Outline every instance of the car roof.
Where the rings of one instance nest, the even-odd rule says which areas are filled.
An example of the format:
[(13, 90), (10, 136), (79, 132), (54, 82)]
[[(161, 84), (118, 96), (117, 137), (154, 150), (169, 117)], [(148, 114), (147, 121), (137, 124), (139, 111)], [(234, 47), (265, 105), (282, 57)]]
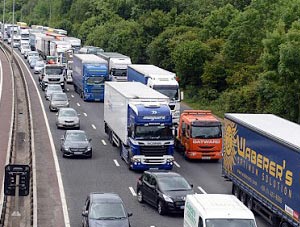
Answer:
[(175, 172), (166, 170), (151, 170), (151, 169), (144, 172), (145, 173), (149, 173), (147, 174), (153, 175), (159, 178), (162, 177), (178, 176), (182, 177), (181, 175)]
[(73, 134), (78, 133), (86, 134), (84, 130), (68, 130), (67, 129), (66, 134), (70, 134), (75, 133)]
[(68, 107), (63, 107), (58, 109), (60, 110), (58, 111), (68, 111), (66, 110), (70, 111), (74, 111), (77, 112), (74, 108)]
[(91, 193), (90, 194), (90, 199), (92, 202), (101, 203), (109, 202), (110, 203), (123, 203), (123, 202), (119, 195), (115, 193), (107, 193), (97, 192), (93, 192)]

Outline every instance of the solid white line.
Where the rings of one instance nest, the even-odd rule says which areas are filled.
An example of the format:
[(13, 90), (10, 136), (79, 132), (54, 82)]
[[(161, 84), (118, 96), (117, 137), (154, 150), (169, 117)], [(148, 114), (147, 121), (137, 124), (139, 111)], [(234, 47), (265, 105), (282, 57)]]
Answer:
[(71, 95), (72, 98), (74, 98), (74, 95)]
[[(44, 117), (50, 143), (53, 157), (55, 166), (56, 174), (57, 175), (59, 188), (60, 196), (62, 204), (63, 213), (65, 225), (63, 226), (67, 227), (70, 227), (70, 223), (68, 211), (64, 189), (61, 173), (56, 152), (55, 146), (53, 140), (52, 134), (50, 130), (49, 123), (47, 119), (47, 117), (44, 106), (43, 105), (42, 99), (39, 92), (38, 88), (31, 73), (28, 69), (27, 66), (26, 68), (28, 72), (31, 76), (31, 80), (32, 80), (36, 90), (42, 109), (43, 113), (43, 117)], [(37, 218), (37, 215), (33, 215), (36, 216), (33, 218)], [(34, 225), (32, 226), (37, 226), (34, 222)], [(18, 55), (17, 56), (20, 58)]]
[(106, 140), (101, 140), (103, 144), (103, 145), (107, 145), (105, 141)]
[(133, 196), (137, 196), (136, 193), (132, 187), (129, 187), (129, 189), (131, 192)]
[(87, 117), (87, 114), (85, 113), (82, 114), (86, 117)]
[(206, 192), (202, 187), (198, 186), (198, 189), (204, 194), (208, 194)]
[(94, 124), (90, 125), (94, 128), (92, 129), (96, 129), (96, 126)]
[(174, 163), (179, 169), (180, 167), (180, 166), (175, 160)]
[(120, 166), (117, 160), (115, 159), (113, 160), (116, 166), (119, 167)]
[(78, 108), (80, 105), (78, 102), (77, 104)]
[(0, 75), (0, 103), (1, 101), (2, 92), (3, 80), (3, 70), (2, 63), (0, 60), (0, 70), (1, 68)]

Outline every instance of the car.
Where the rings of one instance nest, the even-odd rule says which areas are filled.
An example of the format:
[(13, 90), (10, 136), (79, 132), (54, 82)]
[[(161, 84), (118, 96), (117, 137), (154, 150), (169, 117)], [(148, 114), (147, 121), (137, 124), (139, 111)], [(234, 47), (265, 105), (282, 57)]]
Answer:
[(66, 94), (67, 93), (57, 92), (59, 93), (55, 92), (53, 94), (52, 92), (49, 98), (49, 110), (52, 111), (58, 111), (59, 109), (60, 108), (65, 107), (69, 107), (69, 100)]
[(8, 37), (7, 39), (7, 43), (10, 44), (11, 44), (11, 39), (12, 41), (11, 37)]
[(155, 207), (160, 215), (163, 215), (167, 213), (183, 213), (185, 204), (186, 195), (190, 194), (194, 194), (193, 186), (188, 183), (186, 179), (179, 174), (178, 173), (166, 170), (146, 170), (140, 177), (137, 182), (137, 199), (139, 203), (145, 202)]
[(129, 217), (132, 216), (132, 213), (126, 211), (125, 205), (119, 195), (114, 193), (108, 193), (94, 192), (89, 194), (85, 202), (82, 213), (82, 227), (96, 227), (100, 226), (113, 227), (130, 227), (130, 222)]
[(36, 62), (40, 60), (39, 57), (32, 57), (30, 60), (29, 64), (31, 69), (33, 69), (36, 63)]
[(48, 84), (48, 85), (45, 89), (45, 96), (46, 100), (49, 100), (51, 93), (57, 92), (61, 92), (62, 93), (63, 91), (60, 85), (58, 84)]
[(60, 108), (58, 111), (56, 121), (56, 125), (58, 129), (61, 128), (74, 128), (78, 130), (80, 129), (80, 117), (79, 119), (80, 114), (77, 114), (76, 110), (72, 108)]
[(28, 51), (27, 56), (27, 62), (29, 63), (31, 58), (34, 56), (39, 56), (39, 53), (36, 51)]
[(84, 156), (90, 158), (92, 158), (92, 150), (91, 139), (88, 139), (88, 138), (85, 131), (81, 130), (66, 130), (62, 138), (61, 139), (61, 151), (63, 155), (63, 157), (78, 156)]
[(21, 45), (20, 47), (20, 51), (22, 55), (26, 54), (24, 53), (30, 51), (31, 50), (29, 45)]
[(45, 67), (45, 64), (43, 60), (38, 60), (40, 61), (37, 61), (34, 67), (34, 73), (37, 74), (41, 73), (43, 68)]

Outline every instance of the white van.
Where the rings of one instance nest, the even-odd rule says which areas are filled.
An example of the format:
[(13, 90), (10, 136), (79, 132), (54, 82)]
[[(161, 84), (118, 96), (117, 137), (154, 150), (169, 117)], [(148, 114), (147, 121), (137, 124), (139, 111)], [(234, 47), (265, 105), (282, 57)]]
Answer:
[(250, 210), (240, 201), (233, 195), (219, 194), (194, 194), (192, 195), (187, 195), (185, 204), (184, 215), (184, 227), (257, 227), (256, 225), (255, 218), (251, 210)]

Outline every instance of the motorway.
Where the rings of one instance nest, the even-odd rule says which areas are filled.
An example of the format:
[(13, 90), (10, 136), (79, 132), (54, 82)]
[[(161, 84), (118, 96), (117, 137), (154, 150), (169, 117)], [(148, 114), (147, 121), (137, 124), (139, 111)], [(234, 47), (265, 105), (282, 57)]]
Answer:
[[(146, 204), (139, 204), (136, 197), (136, 182), (141, 173), (128, 170), (127, 165), (120, 158), (117, 148), (113, 147), (109, 144), (107, 135), (104, 133), (103, 110), (103, 103), (95, 102), (84, 102), (74, 90), (72, 85), (67, 85), (67, 94), (70, 100), (70, 106), (74, 108), (80, 113), (81, 125), (81, 129), (86, 131), (87, 135), (92, 139), (93, 151), (93, 159), (71, 158), (63, 158), (60, 149), (61, 138), (65, 130), (56, 129), (55, 120), (56, 116), (55, 112), (50, 112), (48, 108), (48, 101), (45, 100), (43, 91), (39, 87), (39, 91), (42, 98), (42, 103), (45, 109), (54, 143), (61, 174), (71, 227), (77, 227), (81, 226), (81, 211), (87, 195), (91, 192), (114, 192), (120, 195), (124, 202), (128, 211), (134, 213), (130, 220), (133, 227), (183, 227), (183, 215), (172, 215), (160, 216), (155, 209)], [(224, 180), (221, 175), (221, 162), (195, 161), (187, 161), (179, 154), (175, 151), (175, 164), (173, 170), (179, 173), (187, 179), (194, 187), (196, 193), (220, 193), (231, 194), (231, 183)], [(256, 217), (258, 227), (265, 227), (271, 226), (259, 217)], [(37, 85), (38, 83), (38, 76), (31, 73)], [(37, 147), (43, 141), (35, 141)]]

